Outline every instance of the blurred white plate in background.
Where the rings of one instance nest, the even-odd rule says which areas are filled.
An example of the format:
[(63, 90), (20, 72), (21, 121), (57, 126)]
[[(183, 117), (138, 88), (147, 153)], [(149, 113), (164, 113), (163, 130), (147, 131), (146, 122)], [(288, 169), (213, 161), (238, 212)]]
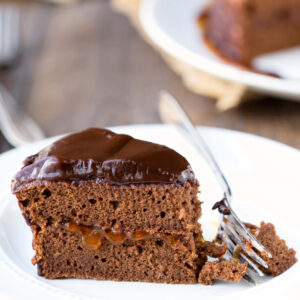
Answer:
[[(25, 157), (37, 152), (57, 138), (52, 138), (18, 148), (0, 155), (0, 292), (15, 299), (90, 299), (126, 299), (137, 300), (170, 299), (174, 300), (191, 299), (231, 299), (262, 299), (266, 297), (274, 299), (299, 299), (300, 291), (300, 263), (296, 264), (285, 273), (273, 279), (264, 279), (258, 286), (249, 286), (244, 283), (239, 284), (219, 283), (211, 287), (204, 286), (199, 284), (191, 285), (176, 285), (129, 282), (118, 282), (70, 279), (64, 280), (47, 280), (37, 275), (36, 268), (32, 265), (30, 260), (33, 255), (32, 244), (32, 235), (22, 216), (17, 204), (17, 200), (10, 194), (10, 181), (13, 175), (19, 170)], [(285, 238), (289, 246), (294, 248), (300, 254), (300, 241), (299, 232), (300, 228), (299, 209), (300, 190), (299, 186), (300, 152), (285, 145), (252, 135), (222, 129), (210, 128), (199, 128), (210, 146), (229, 180), (233, 190), (235, 202), (234, 207), (243, 220), (256, 223), (262, 220), (272, 222), (276, 225), (279, 235)], [(191, 164), (201, 185), (201, 200), (204, 201), (202, 222), (205, 230), (207, 224), (219, 217), (218, 213), (211, 211), (212, 204), (221, 197), (221, 193), (210, 171), (203, 160), (180, 134), (172, 127), (161, 125), (135, 125), (112, 128), (116, 132), (129, 134), (135, 137), (167, 145), (173, 148), (185, 156)]]
[(257, 57), (254, 61), (254, 65), (262, 71), (274, 73), (282, 77), (281, 79), (244, 70), (222, 60), (208, 48), (203, 40), (201, 31), (196, 22), (197, 18), (211, 0), (142, 0), (142, 4), (140, 8), (140, 21), (146, 33), (154, 43), (169, 54), (186, 63), (200, 70), (221, 78), (244, 84), (254, 90), (277, 96), (283, 97), (300, 101), (300, 47), (299, 47)]

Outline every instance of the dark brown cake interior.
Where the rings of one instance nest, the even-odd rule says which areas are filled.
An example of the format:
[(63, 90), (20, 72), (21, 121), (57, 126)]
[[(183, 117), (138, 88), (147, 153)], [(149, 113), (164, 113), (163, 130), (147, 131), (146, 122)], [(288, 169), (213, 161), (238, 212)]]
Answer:
[(200, 204), (197, 197), (198, 187), (188, 182), (183, 185), (184, 186), (148, 184), (118, 186), (95, 180), (84, 181), (76, 181), (75, 183), (63, 182), (43, 182), (38, 184), (32, 183), (28, 184), (27, 187), (16, 193), (19, 200), (19, 204), (29, 224), (34, 224), (41, 227), (70, 220), (86, 225), (91, 226), (96, 225), (102, 227), (110, 228), (113, 226), (121, 225), (124, 230), (179, 231), (185, 232), (198, 229), (199, 225), (197, 221), (201, 214)]
[(206, 262), (199, 273), (198, 282), (207, 285), (213, 285), (214, 280), (221, 280), (231, 282), (240, 282), (245, 274), (248, 268), (247, 263), (241, 264), (237, 262), (233, 261), (223, 260), (218, 260), (220, 261)]
[(115, 244), (104, 239), (102, 246), (98, 249), (88, 249), (82, 245), (80, 233), (66, 231), (62, 229), (53, 231), (51, 227), (38, 233), (35, 243), (35, 248), (38, 254), (35, 259), (38, 264), (39, 274), (51, 279), (58, 278), (67, 278), (71, 277), (121, 281), (144, 281), (178, 283), (196, 283), (195, 276), (199, 264), (201, 263), (197, 255), (192, 255), (194, 244), (193, 239), (188, 240), (186, 245), (187, 249), (185, 250), (173, 248), (165, 239), (157, 238), (153, 238), (136, 241), (127, 240), (121, 244)]

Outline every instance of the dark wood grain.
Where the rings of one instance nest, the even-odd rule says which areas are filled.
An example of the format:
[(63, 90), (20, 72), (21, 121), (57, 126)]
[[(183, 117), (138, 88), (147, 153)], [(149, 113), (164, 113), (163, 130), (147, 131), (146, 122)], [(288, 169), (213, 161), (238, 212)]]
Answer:
[[(82, 129), (91, 126), (108, 126), (138, 123), (156, 123), (160, 121), (157, 111), (158, 92), (162, 89), (168, 90), (177, 97), (197, 124), (228, 128), (252, 133), (275, 139), (296, 147), (300, 148), (300, 104), (271, 98), (266, 98), (258, 102), (246, 103), (237, 108), (222, 113), (217, 111), (212, 100), (193, 94), (184, 88), (180, 80), (166, 65), (159, 55), (141, 39), (125, 17), (112, 11), (107, 0), (96, 0), (65, 7), (37, 4), (26, 5), (22, 7), (23, 25), (23, 42), (22, 55), (13, 69), (0, 71), (0, 78), (7, 86), (23, 108), (37, 121), (49, 136)], [(8, 149), (8, 143), (0, 135), (0, 152)]]

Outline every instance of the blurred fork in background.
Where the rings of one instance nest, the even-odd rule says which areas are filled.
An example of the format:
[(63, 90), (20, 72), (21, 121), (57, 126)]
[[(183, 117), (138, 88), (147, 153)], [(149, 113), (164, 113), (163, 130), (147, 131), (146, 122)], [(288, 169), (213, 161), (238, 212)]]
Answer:
[(0, 66), (8, 66), (12, 64), (15, 60), (19, 53), (20, 45), (19, 46), (20, 40), (20, 16), (18, 8), (16, 5), (12, 4), (1, 3), (0, 6)]
[[(24, 144), (30, 142), (44, 138), (44, 134), (37, 124), (19, 108), (18, 104), (5, 87), (0, 82), (0, 128), (3, 134), (10, 144), (16, 147)], [(1, 3), (0, 6), (0, 67), (8, 68), (13, 64), (20, 53), (20, 13), (17, 5), (13, 4)]]

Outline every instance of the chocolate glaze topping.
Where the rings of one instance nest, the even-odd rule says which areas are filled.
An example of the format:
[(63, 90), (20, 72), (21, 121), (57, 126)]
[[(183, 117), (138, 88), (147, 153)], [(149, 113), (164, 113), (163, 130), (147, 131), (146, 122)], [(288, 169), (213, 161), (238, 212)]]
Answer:
[(191, 181), (195, 180), (193, 171), (185, 158), (170, 148), (160, 145), (135, 139), (127, 135), (116, 134), (108, 130), (104, 129), (91, 128), (84, 131), (66, 136), (45, 148), (37, 154), (29, 157), (25, 160), (23, 168), (18, 172), (13, 181), (12, 186), (13, 192), (17, 192), (23, 185), (36, 180), (57, 181), (73, 181), (95, 179), (106, 181), (112, 184), (162, 183), (182, 185), (187, 181)]

